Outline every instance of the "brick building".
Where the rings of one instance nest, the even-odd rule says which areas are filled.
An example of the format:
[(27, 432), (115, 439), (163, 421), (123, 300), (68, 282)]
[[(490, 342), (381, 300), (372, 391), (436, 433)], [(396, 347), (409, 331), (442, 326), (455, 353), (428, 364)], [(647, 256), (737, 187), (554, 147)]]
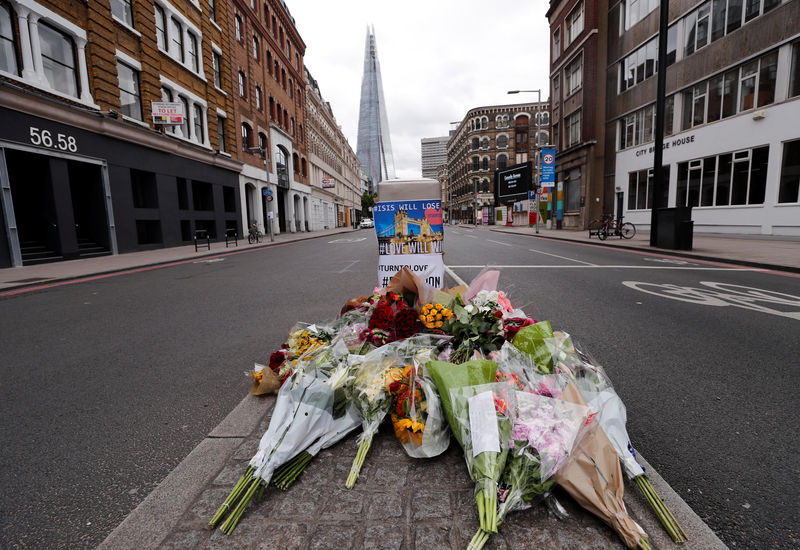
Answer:
[(537, 127), (539, 132), (539, 145), (546, 145), (550, 140), (550, 104), (546, 102), (521, 104), (478, 107), (468, 111), (449, 140), (447, 150), (448, 193), (446, 201), (453, 220), (471, 223), (475, 221), (475, 209), (486, 209), (488, 220), (494, 220), (495, 196), (494, 174), (496, 170), (529, 162), (535, 163)]
[(306, 46), (295, 27), (294, 20), (283, 1), (232, 0), (229, 5), (228, 30), (230, 39), (232, 92), (237, 132), (238, 153), (245, 164), (241, 176), (241, 191), (245, 199), (246, 224), (256, 222), (262, 228), (272, 215), (272, 228), (275, 233), (309, 230), (309, 204), (311, 194), (306, 146), (304, 111), (305, 95), (303, 58)]
[(306, 112), (308, 152), (310, 161), (310, 184), (312, 191), (310, 224), (311, 230), (316, 230), (337, 227), (356, 227), (361, 219), (362, 175), (359, 160), (349, 144), (337, 122), (330, 104), (323, 97), (317, 82), (306, 68)]
[[(0, 239), (0, 266), (4, 267), (191, 243), (196, 230), (205, 230), (214, 238), (222, 237), (227, 229), (242, 232), (238, 175), (242, 165), (224, 151), (235, 142), (229, 73), (224, 65), (230, 60), (226, 21), (228, 17), (226, 5), (187, 0), (69, 2), (65, 1), (1, 0), (0, 5), (1, 58), (0, 63), (0, 147), (4, 238)], [(152, 102), (176, 102), (185, 116), (180, 124), (166, 129), (153, 123)]]
[(601, 3), (589, 0), (552, 0), (547, 14), (551, 31), (551, 64), (552, 142), (557, 148), (555, 203), (555, 213), (550, 215), (555, 219), (557, 228), (583, 228), (591, 220), (597, 217), (612, 200), (611, 194), (606, 192), (605, 179), (605, 121), (606, 90), (603, 76), (606, 63), (607, 15), (600, 7)]

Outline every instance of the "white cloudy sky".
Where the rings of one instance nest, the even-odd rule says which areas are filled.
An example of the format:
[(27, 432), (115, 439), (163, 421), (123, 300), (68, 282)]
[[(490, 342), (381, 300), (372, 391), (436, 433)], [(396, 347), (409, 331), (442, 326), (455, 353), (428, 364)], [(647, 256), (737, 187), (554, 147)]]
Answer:
[(420, 176), (420, 138), (447, 135), (453, 121), (460, 121), (468, 110), (475, 107), (536, 101), (536, 94), (506, 95), (509, 89), (541, 89), (543, 101), (549, 94), (549, 28), (545, 15), (549, 5), (548, 0), (507, 0), (500, 2), (481, 0), (406, 0), (400, 3), (381, 0), (285, 0), (306, 45), (305, 64), (318, 83), (323, 96), (331, 105), (336, 119), (354, 151), (356, 147), (359, 103), (367, 25), (374, 25), (397, 177)]

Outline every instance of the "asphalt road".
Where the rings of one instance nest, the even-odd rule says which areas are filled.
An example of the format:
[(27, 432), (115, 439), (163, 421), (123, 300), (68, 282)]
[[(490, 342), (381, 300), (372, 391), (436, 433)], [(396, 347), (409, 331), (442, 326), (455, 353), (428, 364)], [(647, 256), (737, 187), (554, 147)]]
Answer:
[[(346, 299), (370, 292), (376, 283), (375, 232), (367, 230), (278, 246), (216, 259), (48, 289), (0, 300), (0, 411), (2, 415), (0, 548), (94, 548), (205, 437), (243, 397), (251, 383), (243, 374), (254, 361), (265, 362), (297, 320), (312, 322), (332, 318)], [(657, 256), (506, 234), (447, 228), (446, 261), (456, 278), (468, 281), (486, 265), (501, 265), (501, 283), (514, 304), (578, 338), (604, 364), (628, 408), (630, 436), (640, 452), (730, 547), (760, 548), (798, 546), (798, 445), (796, 384), (800, 351), (800, 279), (696, 262), (678, 263)]]

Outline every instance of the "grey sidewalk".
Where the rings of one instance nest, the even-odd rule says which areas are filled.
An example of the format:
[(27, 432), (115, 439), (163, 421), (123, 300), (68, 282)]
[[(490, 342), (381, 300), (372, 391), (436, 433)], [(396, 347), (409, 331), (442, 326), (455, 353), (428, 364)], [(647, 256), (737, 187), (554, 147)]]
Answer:
[[(478, 526), (471, 482), (459, 447), (454, 441), (442, 456), (431, 459), (410, 459), (395, 440), (391, 428), (384, 426), (374, 440), (357, 483), (349, 492), (343, 486), (357, 448), (355, 434), (319, 454), (287, 493), (269, 487), (262, 502), (251, 504), (231, 537), (208, 527), (208, 522), (246, 467), (268, 425), (275, 396), (247, 397), (98, 547), (102, 550), (255, 548), (276, 549), (382, 549), (413, 550), (464, 549)], [(578, 507), (569, 497), (559, 491), (558, 496), (570, 515), (566, 521), (557, 520), (543, 504), (511, 515), (487, 544), (486, 549), (536, 548), (557, 549), (625, 549), (617, 535), (596, 518)], [(652, 549), (724, 549), (725, 545), (642, 458), (654, 486), (673, 511), (691, 540), (681, 546), (671, 542), (632, 483), (626, 483), (625, 503), (630, 515), (648, 532)]]
[(717, 261), (760, 268), (800, 273), (800, 237), (782, 236), (712, 234), (695, 233), (693, 239), (693, 249), (689, 251), (674, 250), (651, 247), (649, 243), (649, 232), (639, 232), (630, 240), (613, 237), (601, 242), (596, 236), (590, 236), (588, 231), (546, 229), (540, 226), (538, 235), (535, 228), (522, 226), (483, 226), (459, 225), (464, 230), (484, 230), (534, 236), (539, 238), (556, 239), (595, 245), (621, 248), (662, 254), (708, 261)]
[(374, 235), (374, 230), (341, 227), (332, 229), (309, 232), (283, 233), (275, 236), (272, 242), (268, 236), (263, 237), (260, 243), (248, 244), (246, 237), (238, 240), (238, 244), (227, 246), (224, 240), (211, 242), (209, 250), (203, 247), (196, 251), (194, 245), (158, 249), (114, 255), (101, 256), (92, 258), (48, 263), (23, 267), (0, 269), (0, 292), (49, 284), (55, 282), (130, 270), (142, 269), (151, 266), (182, 262), (207, 260), (219, 255), (240, 252), (302, 240), (341, 234), (356, 236)]

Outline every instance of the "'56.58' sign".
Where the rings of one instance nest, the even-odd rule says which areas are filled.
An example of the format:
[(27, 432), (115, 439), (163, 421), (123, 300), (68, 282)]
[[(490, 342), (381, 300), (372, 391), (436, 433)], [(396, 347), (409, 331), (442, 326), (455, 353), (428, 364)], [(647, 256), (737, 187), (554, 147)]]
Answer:
[(30, 142), (36, 146), (41, 146), (63, 151), (77, 152), (77, 144), (76, 137), (61, 133), (54, 133), (48, 130), (35, 127), (29, 127), (29, 134)]

